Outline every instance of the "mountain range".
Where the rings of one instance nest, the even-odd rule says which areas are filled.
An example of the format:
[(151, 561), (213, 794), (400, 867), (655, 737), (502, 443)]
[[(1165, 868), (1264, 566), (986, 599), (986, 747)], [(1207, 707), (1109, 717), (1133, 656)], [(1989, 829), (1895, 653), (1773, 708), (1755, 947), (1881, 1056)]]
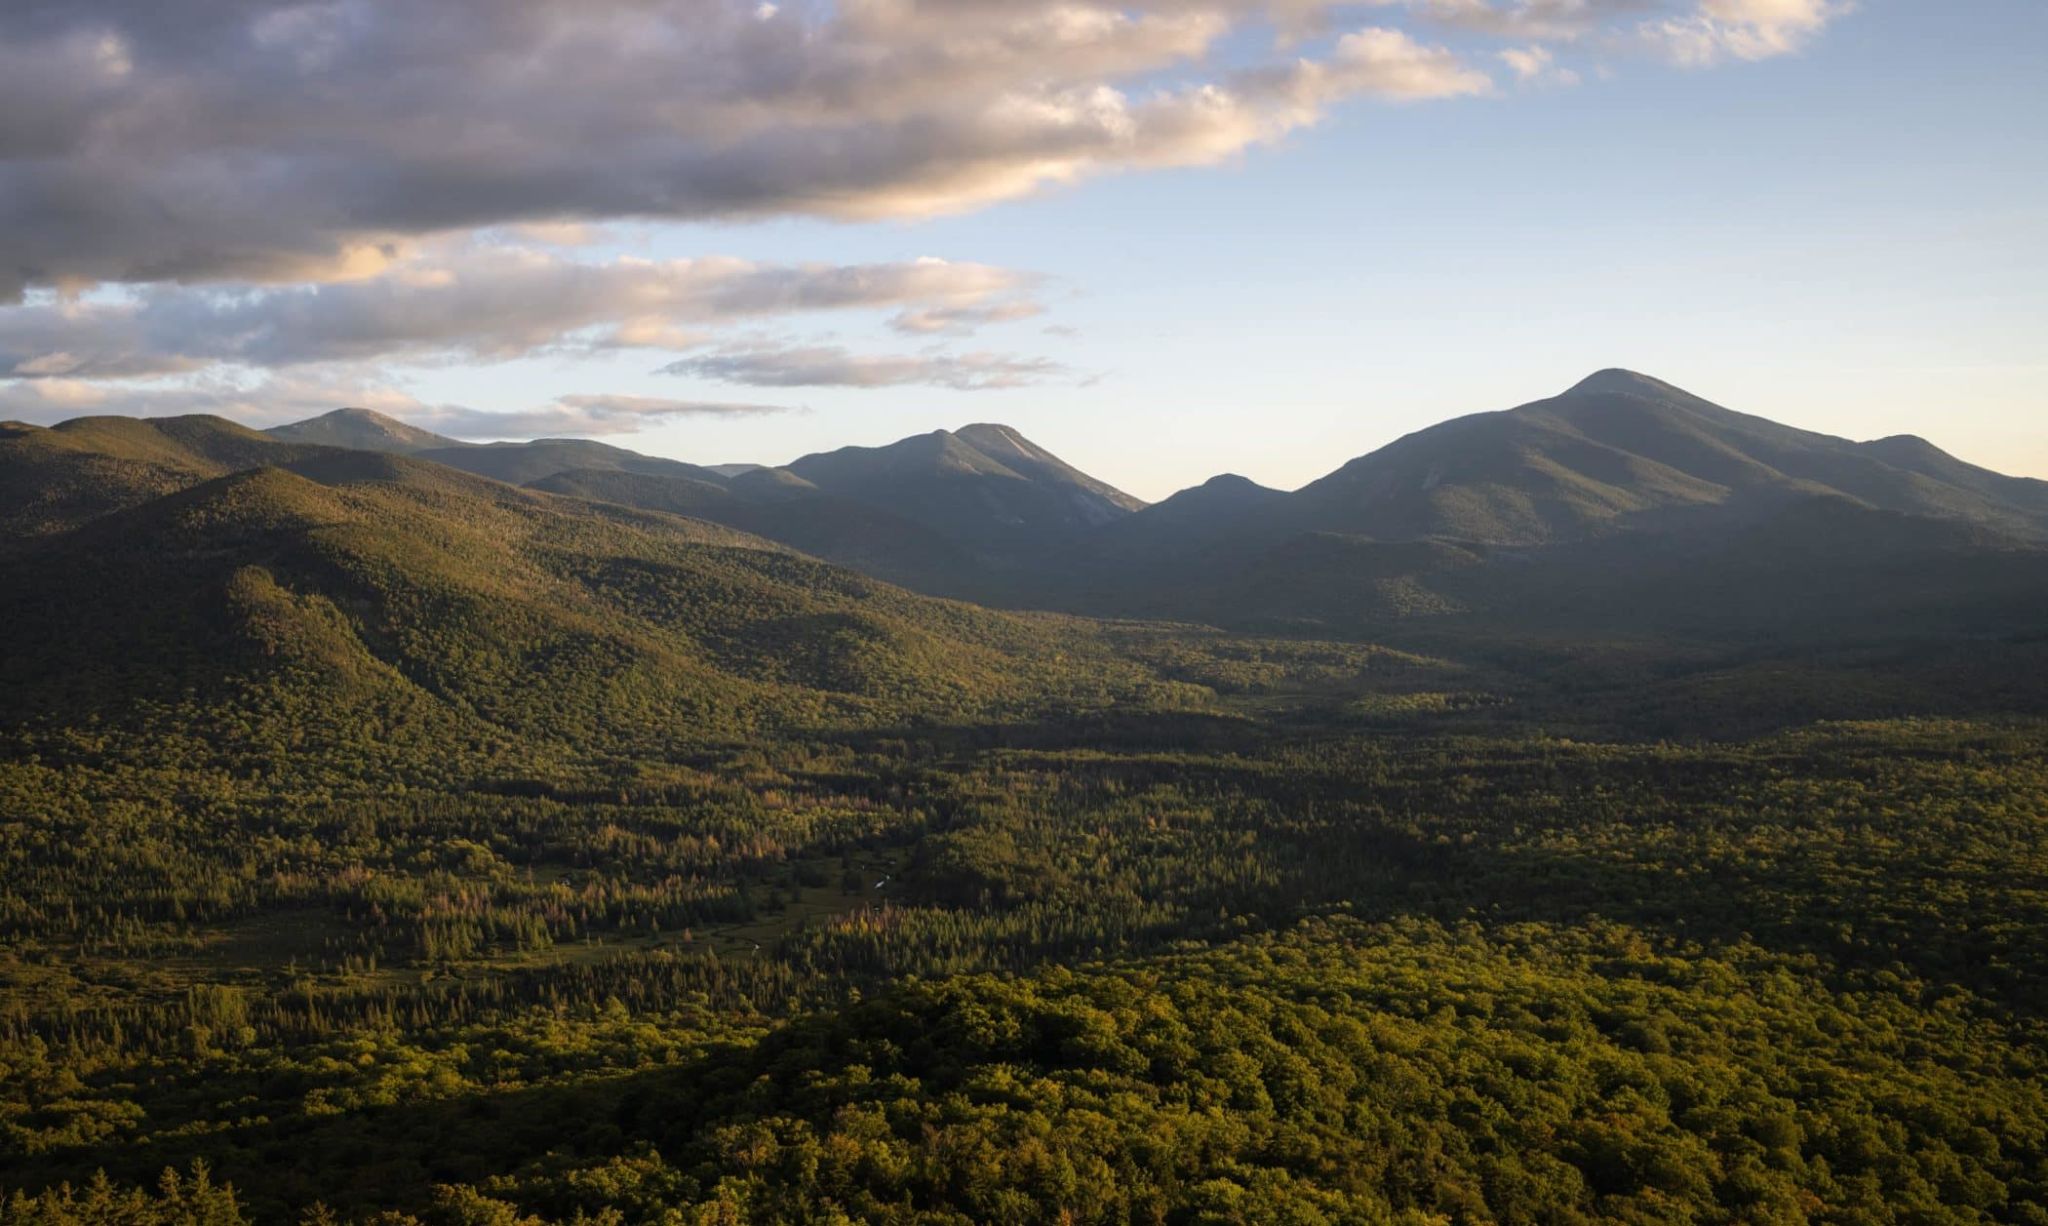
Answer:
[[(1760, 626), (1834, 633), (1865, 609), (1920, 607), (1925, 624), (1938, 629), (1953, 602), (1913, 573), (1931, 556), (1971, 572), (1957, 597), (2001, 628), (2027, 591), (2048, 538), (2048, 484), (1973, 467), (1910, 435), (1857, 443), (1733, 411), (1643, 374), (1605, 369), (1553, 398), (1443, 422), (1344, 463), (1295, 492), (1273, 490), (1228, 473), (1150, 506), (1072, 467), (1008, 426), (983, 424), (804, 457), (784, 466), (705, 468), (570, 439), (482, 446), (458, 444), (355, 409), (270, 431), (278, 440), (396, 451), (531, 487), (719, 522), (920, 590), (990, 603), (1117, 615), (1188, 617), (1225, 624), (1351, 635), (1425, 626), (1574, 625), (1590, 618), (1609, 628), (1753, 634)], [(1781, 596), (1773, 610), (1753, 607), (1759, 576)]]
[[(1956, 460), (1916, 437), (1855, 443), (1734, 412), (1647, 376), (1612, 369), (1595, 374), (1558, 396), (1506, 411), (1465, 416), (1404, 437), (1288, 494), (1222, 478), (1140, 512), (1097, 539), (1092, 591), (1108, 605), (1236, 622), (1260, 621), (1349, 630), (1452, 615), (1491, 633), (1542, 626), (1709, 632), (1719, 623), (1738, 636), (1797, 628), (1833, 633), (1876, 610), (1923, 601), (1938, 608), (1923, 624), (1940, 630), (1948, 613), (1981, 597), (2007, 611), (2012, 589), (2030, 592), (2048, 536), (2048, 483), (1998, 474)], [(1932, 588), (1913, 569), (1933, 554), (1974, 571), (1959, 589)], [(2002, 627), (2013, 619), (2003, 610), (1989, 620)]]
[[(533, 596), (535, 618), (564, 616), (595, 591), (637, 593), (656, 570), (670, 586), (710, 582), (669, 557), (677, 542), (770, 557), (782, 581), (801, 554), (916, 592), (1000, 607), (1210, 623), (1239, 631), (1398, 641), (1426, 647), (1535, 638), (1658, 636), (1725, 642), (2027, 635), (2048, 597), (2048, 484), (1973, 467), (1912, 436), (1854, 443), (1726, 409), (1645, 375), (1609, 369), (1547, 400), (1444, 422), (1342, 464), (1297, 491), (1279, 491), (1227, 474), (1150, 505), (1076, 469), (1006, 425), (984, 424), (805, 456), (785, 465), (694, 465), (578, 438), (465, 444), (362, 409), (346, 409), (260, 433), (217, 418), (82, 418), (51, 427), (0, 425), (0, 551), (67, 574), (105, 568), (66, 553), (150, 538), (177, 496), (181, 524), (201, 513), (231, 525), (253, 499), (309, 539), (332, 540), (338, 504), (379, 528), (383, 561), (321, 564), (399, 575), (399, 555), (462, 539), (465, 564), (514, 542), (572, 538), (601, 523), (612, 573), (600, 581), (579, 561), (575, 595)], [(504, 556), (466, 574), (528, 575), (529, 595), (565, 579), (562, 546), (527, 557)], [(895, 630), (845, 623), (832, 629), (839, 647), (909, 642)], [(803, 571), (805, 585), (847, 589), (831, 570)], [(758, 681), (769, 667), (758, 658), (738, 670)]]
[(1172, 551), (1233, 539), (1331, 530), (1386, 541), (1437, 539), (1506, 546), (1550, 544), (1698, 519), (1751, 517), (1802, 498), (1829, 497), (1872, 509), (1971, 522), (2019, 539), (2048, 540), (2048, 482), (2002, 475), (1962, 462), (1915, 436), (1899, 436), (1861, 443), (1793, 428), (1721, 407), (1661, 381), (1628, 371), (1607, 369), (1556, 396), (1510, 410), (1466, 416), (1402, 437), (1287, 495), (1227, 474), (1152, 506), (1074, 468), (1006, 425), (982, 424), (802, 457), (784, 466), (683, 464), (581, 439), (468, 445), (356, 408), (269, 430), (272, 438), (413, 455), (521, 485), (572, 470), (610, 471), (701, 482), (752, 500), (829, 495), (867, 503), (986, 550), (1017, 550), (1086, 538), (1139, 541)]

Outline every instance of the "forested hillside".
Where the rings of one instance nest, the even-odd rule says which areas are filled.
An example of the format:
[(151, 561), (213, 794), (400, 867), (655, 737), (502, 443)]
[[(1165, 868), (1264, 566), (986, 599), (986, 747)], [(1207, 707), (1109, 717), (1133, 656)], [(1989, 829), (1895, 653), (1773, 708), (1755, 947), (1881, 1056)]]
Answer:
[[(94, 421), (0, 437), (7, 513), (0, 600), (0, 1223), (1347, 1222), (2048, 1222), (2048, 659), (2033, 546), (1994, 523), (1803, 499), (1653, 558), (1606, 534), (1520, 557), (1516, 612), (1483, 602), (1504, 545), (1315, 532), (1260, 549), (1250, 578), (1217, 572), (1204, 605), (1159, 604), (1156, 621), (1006, 612), (914, 593), (694, 511), (694, 501), (772, 506), (711, 478), (581, 466), (523, 488), (422, 457), (263, 437), (212, 420)], [(1141, 554), (1154, 513), (1204, 532), (1289, 497), (1231, 482), (1103, 526)], [(848, 509), (846, 542), (911, 521), (839, 490), (800, 497)], [(936, 531), (910, 541), (936, 563), (959, 545)]]

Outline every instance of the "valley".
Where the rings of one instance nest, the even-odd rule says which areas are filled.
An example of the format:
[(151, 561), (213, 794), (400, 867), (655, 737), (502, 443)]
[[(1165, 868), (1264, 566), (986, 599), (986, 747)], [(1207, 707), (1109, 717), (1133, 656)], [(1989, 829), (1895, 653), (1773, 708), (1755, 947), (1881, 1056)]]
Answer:
[(1900, 439), (1865, 445), (1792, 431), (1611, 371), (1555, 399), (1414, 435), (1290, 494), (1221, 478), (1148, 508), (1003, 427), (980, 426), (736, 473), (587, 443), (459, 444), (359, 412), (260, 433), (217, 418), (97, 419), (0, 429), (0, 1189), (0, 1222), (820, 1222), (2041, 1221), (2048, 1210), (2048, 500), (2040, 483), (1987, 474)]

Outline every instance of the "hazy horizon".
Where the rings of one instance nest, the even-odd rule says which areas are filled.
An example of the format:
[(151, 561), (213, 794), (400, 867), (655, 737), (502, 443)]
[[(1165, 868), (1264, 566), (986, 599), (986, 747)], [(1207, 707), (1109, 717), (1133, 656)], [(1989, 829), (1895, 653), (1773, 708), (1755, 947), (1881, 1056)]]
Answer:
[[(454, 441), (481, 445), (524, 442), (540, 438), (584, 439), (622, 447), (658, 458), (679, 460), (708, 467), (751, 465), (770, 467), (784, 466), (808, 456), (843, 447), (878, 448), (926, 434), (941, 432), (957, 433), (977, 424), (999, 425), (1030, 434), (1011, 423), (985, 419), (962, 420), (896, 437), (861, 440), (838, 444), (833, 447), (812, 449), (786, 456), (762, 457), (721, 457), (652, 450), (636, 446), (637, 438), (629, 435), (577, 434), (550, 435), (532, 432), (500, 438), (463, 438), (449, 434)], [(1090, 471), (1090, 475), (1148, 502), (1156, 502), (1223, 476), (1251, 477), (1246, 473), (1232, 469), (1221, 469), (1170, 489), (1146, 491), (1120, 481), (1113, 471)], [(1270, 488), (1292, 491), (1312, 482), (1352, 459), (1369, 454), (1395, 442), (1414, 430), (1373, 443), (1357, 453), (1330, 457), (1325, 465), (1300, 481), (1285, 486), (1250, 478)], [(240, 421), (231, 414), (222, 414), (242, 425), (260, 429), (306, 421), (339, 412), (364, 411), (364, 406), (339, 406), (334, 409), (289, 422)], [(1913, 434), (1952, 454), (1952, 450), (1942, 446), (1941, 441), (1916, 431), (1907, 430), (1850, 441), (1871, 442), (1881, 438)], [(1064, 458), (1062, 447), (1046, 438), (1031, 436), (1031, 441)], [(376, 410), (366, 410), (380, 417), (410, 425), (404, 418)], [(1494, 409), (1474, 409), (1473, 414), (1505, 411), (1522, 405), (1507, 405)], [(1978, 464), (1992, 472), (2003, 472), (1994, 464)], [(1606, 367), (1587, 376), (1607, 371), (1628, 368)], [(1631, 373), (1655, 376), (1653, 372), (1635, 371)], [(2030, 476), (2026, 473), (2009, 472), (2010, 476)], [(1535, 403), (1549, 397), (1545, 396), (1524, 403)], [(1723, 407), (1742, 411), (1739, 406), (1723, 405)], [(1442, 420), (1448, 421), (1467, 414), (1458, 414)], [(1438, 423), (1430, 423), (1418, 428), (1425, 430)], [(1555, 391), (1562, 393), (1569, 389), (1561, 386)]]

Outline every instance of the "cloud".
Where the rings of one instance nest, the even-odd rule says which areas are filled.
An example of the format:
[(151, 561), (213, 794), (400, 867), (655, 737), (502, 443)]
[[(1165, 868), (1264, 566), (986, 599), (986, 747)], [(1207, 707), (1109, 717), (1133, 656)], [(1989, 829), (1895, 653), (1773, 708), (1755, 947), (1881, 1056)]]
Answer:
[[(829, 311), (897, 308), (891, 325), (913, 335), (960, 335), (982, 325), (1037, 316), (1036, 276), (987, 265), (928, 259), (861, 265), (770, 263), (732, 259), (578, 261), (553, 250), (462, 242), (400, 261), (374, 276), (349, 282), (286, 287), (152, 286), (69, 299), (41, 290), (24, 306), (0, 310), (0, 410), (35, 421), (106, 411), (148, 416), (204, 412), (273, 425), (351, 404), (378, 409), (457, 437), (622, 433), (685, 416), (742, 416), (787, 411), (782, 405), (582, 394), (514, 412), (422, 404), (401, 389), (395, 365), (629, 348), (684, 350), (712, 344), (737, 322)], [(989, 354), (870, 359), (827, 348), (756, 346), (723, 348), (694, 368), (679, 362), (668, 369), (761, 386), (935, 384), (962, 389), (1014, 386), (1062, 374), (1056, 363)]]
[(966, 335), (985, 325), (1015, 321), (1038, 316), (1045, 311), (1041, 304), (1026, 299), (981, 305), (919, 307), (899, 312), (888, 321), (891, 328), (907, 334), (922, 335), (936, 334)]
[(434, 258), (409, 260), (370, 278), (333, 284), (232, 290), (156, 285), (123, 296), (68, 301), (46, 294), (19, 308), (0, 309), (0, 378), (126, 378), (187, 372), (218, 363), (267, 368), (375, 359), (500, 360), (549, 351), (634, 347), (683, 349), (707, 342), (712, 328), (735, 321), (810, 312), (902, 307), (898, 327), (932, 331), (966, 330), (976, 323), (1026, 317), (1042, 310), (1027, 297), (1036, 277), (986, 265), (930, 259), (868, 265), (772, 264), (731, 259), (575, 261), (555, 252), (504, 246), (464, 246)]
[(457, 439), (483, 440), (623, 435), (667, 422), (692, 418), (732, 419), (802, 411), (792, 406), (742, 402), (720, 402), (607, 394), (572, 394), (526, 409), (490, 410), (455, 404), (428, 404), (392, 385), (369, 378), (354, 380), (282, 375), (244, 382), (212, 377), (174, 385), (117, 383), (58, 379), (0, 384), (0, 417), (49, 424), (81, 416), (112, 414), (143, 417), (213, 414), (260, 429), (301, 420), (345, 406), (368, 408)]
[(1397, 6), (1409, 9), (1431, 23), (1492, 37), (1547, 42), (1570, 41), (1584, 38), (1619, 20), (1634, 19), (1665, 7), (1664, 0), (1374, 0), (1383, 7)]
[[(235, 388), (311, 386), (305, 378), (252, 384), (245, 375), (372, 362), (439, 363), (626, 348), (709, 350), (737, 323), (825, 311), (879, 310), (899, 334), (950, 338), (1043, 313), (1031, 275), (984, 265), (928, 260), (856, 265), (598, 257), (626, 224), (803, 216), (858, 220), (952, 213), (1117, 171), (1216, 164), (1315, 124), (1352, 99), (1413, 103), (1495, 94), (1491, 64), (1524, 83), (1572, 84), (1554, 47), (1646, 52), (1689, 67), (1793, 53), (1851, 7), (1847, 0), (839, 0), (775, 4), (743, 0), (71, 0), (63, 4), (0, 5), (0, 394), (112, 379), (160, 404)], [(671, 366), (741, 383), (1000, 387), (1064, 376), (1058, 365), (1007, 354), (860, 356), (825, 347), (725, 348)], [(1395, 25), (1513, 41), (1467, 54)], [(1354, 29), (1361, 8), (1386, 20)]]
[(620, 395), (568, 395), (533, 410), (494, 411), (447, 405), (413, 408), (402, 416), (411, 424), (462, 439), (524, 439), (540, 437), (582, 437), (630, 434), (654, 424), (686, 418), (732, 419), (796, 412), (791, 406), (748, 403), (712, 402)]
[(1012, 388), (1072, 377), (1070, 369), (1048, 359), (984, 352), (957, 354), (932, 353), (916, 355), (858, 354), (838, 346), (781, 346), (763, 345), (680, 359), (662, 368), (662, 372), (757, 387), (829, 386), (871, 388), (924, 384), (965, 391)]
[(1284, 129), (1311, 123), (1333, 102), (1364, 93), (1387, 100), (1408, 102), (1490, 94), (1493, 81), (1482, 71), (1469, 67), (1449, 49), (1421, 44), (1399, 30), (1375, 27), (1342, 35), (1326, 60), (1302, 59), (1284, 69), (1249, 73), (1240, 79), (1245, 97), (1261, 99), (1277, 116)]
[(1553, 53), (1547, 47), (1533, 46), (1506, 49), (1498, 53), (1498, 58), (1509, 67), (1519, 82), (1528, 85), (1574, 86), (1580, 83), (1581, 78), (1576, 71), (1558, 66)]
[[(1685, 67), (1707, 67), (1730, 59), (1761, 60), (1798, 52), (1833, 21), (1854, 10), (1853, 0), (1370, 0), (1379, 7), (1400, 7), (1430, 23), (1477, 34), (1532, 43), (1589, 43), (1607, 50), (1647, 52)], [(1507, 57), (1542, 48), (1524, 48), (1501, 54), (1522, 81), (1542, 79)]]
[(1643, 23), (1638, 32), (1646, 44), (1669, 60), (1685, 67), (1708, 67), (1729, 59), (1756, 61), (1799, 52), (1831, 22), (1852, 10), (1847, 0), (1699, 0), (1698, 9), (1690, 15)]
[(1201, 74), (1215, 47), (1267, 19), (1293, 27), (1339, 8), (1303, 0), (861, 0), (766, 7), (741, 0), (289, 0), (75, 0), (0, 9), (0, 301), (28, 287), (171, 281), (338, 281), (378, 274), (421, 237), (488, 227), (565, 226), (618, 219), (718, 219), (797, 214), (841, 218), (905, 217), (968, 208), (1119, 168), (1209, 163), (1304, 125), (1349, 96), (1445, 97), (1468, 93), (1476, 68), (1450, 68), (1451, 53), (1378, 30), (1326, 57), (1242, 73)]

